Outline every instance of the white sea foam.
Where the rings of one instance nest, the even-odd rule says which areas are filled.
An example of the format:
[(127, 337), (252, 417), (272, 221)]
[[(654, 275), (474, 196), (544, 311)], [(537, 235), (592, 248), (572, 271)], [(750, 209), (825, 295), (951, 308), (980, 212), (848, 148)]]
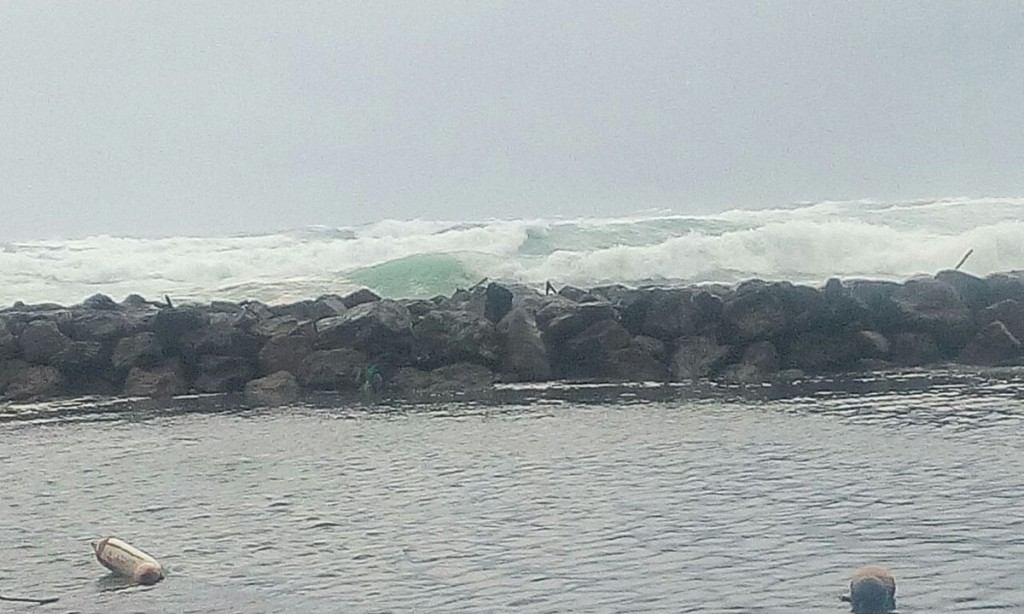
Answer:
[(975, 251), (964, 270), (980, 275), (1024, 267), (1024, 199), (959, 199), (890, 203), (864, 201), (820, 203), (786, 208), (727, 211), (716, 215), (686, 216), (661, 213), (623, 218), (548, 219), (475, 221), (389, 220), (365, 226), (337, 229), (314, 227), (269, 235), (209, 238), (175, 237), (153, 239), (99, 236), (85, 239), (0, 244), (0, 305), (16, 301), (74, 303), (98, 291), (119, 299), (130, 293), (195, 300), (252, 298), (276, 302), (350, 290), (368, 279), (391, 295), (425, 295), (450, 292), (468, 280), (488, 277), (542, 285), (547, 279), (559, 284), (635, 283), (650, 280), (718, 281), (733, 282), (752, 277), (819, 283), (832, 276), (896, 279), (952, 267), (969, 248)]

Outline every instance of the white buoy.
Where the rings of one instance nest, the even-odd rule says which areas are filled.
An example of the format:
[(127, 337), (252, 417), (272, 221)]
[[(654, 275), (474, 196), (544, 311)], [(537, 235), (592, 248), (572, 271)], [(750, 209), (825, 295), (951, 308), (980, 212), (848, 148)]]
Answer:
[(107, 537), (92, 544), (97, 559), (102, 565), (116, 574), (131, 578), (135, 582), (142, 585), (151, 585), (160, 581), (163, 577), (163, 570), (161, 565), (150, 555), (115, 537)]

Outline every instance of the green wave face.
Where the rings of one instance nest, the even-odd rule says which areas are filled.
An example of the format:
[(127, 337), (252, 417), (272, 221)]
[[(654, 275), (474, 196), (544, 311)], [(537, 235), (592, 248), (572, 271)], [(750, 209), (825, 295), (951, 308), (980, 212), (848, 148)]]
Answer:
[(469, 270), (458, 256), (446, 253), (412, 255), (378, 264), (353, 270), (347, 276), (352, 282), (370, 289), (382, 296), (393, 298), (428, 298), (439, 295), (450, 295), (457, 289), (473, 285), (480, 280), (480, 276)]

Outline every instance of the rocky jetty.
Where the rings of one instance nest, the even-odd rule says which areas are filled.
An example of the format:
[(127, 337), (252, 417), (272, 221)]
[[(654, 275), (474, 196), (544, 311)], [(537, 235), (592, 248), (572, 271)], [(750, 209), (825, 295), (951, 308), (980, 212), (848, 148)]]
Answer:
[(777, 377), (845, 371), (866, 371), (953, 362), (991, 366), (1024, 364), (1024, 273), (995, 274), (983, 279), (954, 270), (898, 282), (832, 279), (822, 288), (753, 279), (735, 286), (565, 288), (546, 296), (531, 288), (493, 283), (429, 300), (388, 300), (364, 290), (345, 296), (330, 295), (279, 306), (249, 301), (174, 306), (133, 295), (119, 303), (99, 294), (75, 306), (18, 304), (0, 311), (0, 399), (23, 400), (86, 395), (165, 397), (189, 393), (243, 392), (267, 399), (288, 399), (304, 391), (371, 392), (387, 395), (453, 395), (490, 389), (495, 382), (563, 380), (612, 381), (685, 381), (706, 378), (737, 383), (758, 383)]

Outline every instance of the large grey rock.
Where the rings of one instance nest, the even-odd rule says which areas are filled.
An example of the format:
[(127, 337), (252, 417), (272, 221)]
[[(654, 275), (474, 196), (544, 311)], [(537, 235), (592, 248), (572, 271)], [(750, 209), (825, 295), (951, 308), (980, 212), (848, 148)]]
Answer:
[(143, 397), (166, 398), (186, 394), (189, 389), (183, 370), (177, 360), (170, 360), (160, 365), (149, 368), (134, 367), (129, 371), (124, 384), (124, 395), (134, 397)]
[(844, 283), (848, 291), (848, 296), (852, 304), (843, 301), (842, 307), (849, 310), (858, 315), (863, 324), (869, 324), (879, 331), (884, 332), (897, 331), (903, 324), (903, 315), (892, 298), (902, 286), (895, 282), (871, 280), (852, 280)]
[(348, 347), (360, 350), (372, 356), (391, 357), (397, 362), (411, 360), (412, 332), (411, 316), (407, 308), (396, 301), (385, 299), (380, 301), (358, 304), (340, 316), (324, 319), (317, 322), (317, 332), (316, 347), (323, 349), (332, 349)]
[(494, 365), (498, 359), (499, 343), (496, 327), (487, 319), (468, 312), (460, 311), (433, 311), (423, 316), (413, 327), (413, 334), (418, 365), (431, 368), (458, 362), (471, 362), (488, 366)]
[(296, 374), (301, 384), (307, 388), (317, 390), (354, 390), (359, 387), (361, 374), (370, 362), (365, 354), (352, 348), (340, 348), (329, 350), (321, 350), (313, 352), (304, 359), (300, 368), (300, 373)]
[(64, 379), (61, 373), (57, 368), (47, 365), (30, 365), (14, 373), (4, 391), (4, 397), (11, 400), (27, 400), (57, 397), (63, 391)]
[(226, 313), (212, 313), (209, 318), (209, 323), (205, 327), (187, 332), (183, 337), (186, 346), (195, 356), (210, 355), (231, 356), (254, 361), (263, 344), (264, 339), (250, 330), (256, 323), (247, 314), (241, 313), (230, 314)]
[(119, 310), (97, 309), (75, 309), (70, 312), (69, 318), (62, 323), (61, 328), (64, 333), (74, 341), (110, 341), (133, 333), (133, 323), (127, 314)]
[(857, 361), (865, 356), (865, 346), (857, 342), (856, 333), (844, 332), (836, 334), (813, 331), (800, 334), (791, 342), (785, 356), (785, 365), (789, 368), (795, 368), (811, 373), (819, 373), (847, 369), (851, 368)]
[(347, 310), (363, 304), (375, 302), (382, 300), (380, 296), (368, 289), (364, 288), (345, 295), (342, 299), (342, 303)]
[(980, 321), (983, 326), (995, 321), (999, 321), (1003, 323), (1011, 334), (1018, 340), (1024, 339), (1024, 303), (1013, 299), (1006, 299), (989, 306), (980, 313)]
[(985, 326), (964, 348), (959, 354), (959, 361), (968, 364), (992, 366), (1014, 364), (1020, 361), (1022, 348), (1021, 343), (1007, 328), (1001, 321), (994, 321)]
[(634, 303), (634, 308), (646, 302), (646, 309), (639, 330), (640, 334), (666, 341), (670, 341), (682, 336), (693, 336), (701, 323), (701, 313), (699, 307), (691, 301), (692, 293), (689, 289), (653, 289), (646, 292), (646, 298)]
[(733, 296), (726, 299), (723, 306), (722, 319), (730, 334), (736, 339), (743, 342), (771, 339), (781, 335), (786, 328), (787, 318), (787, 310), (777, 286), (756, 280), (741, 285)]
[(21, 355), (21, 347), (16, 336), (8, 325), (6, 319), (0, 317), (0, 360), (16, 358)]
[(927, 333), (913, 332), (895, 333), (890, 340), (891, 351), (891, 360), (901, 366), (917, 366), (935, 363), (941, 359), (939, 347), (933, 337)]
[(272, 337), (264, 344), (258, 355), (258, 373), (265, 375), (280, 371), (287, 371), (297, 376), (302, 370), (302, 363), (313, 350), (313, 339), (310, 335), (300, 334), (287, 334)]
[(511, 381), (543, 381), (551, 378), (551, 366), (547, 350), (533, 316), (526, 308), (516, 307), (503, 318), (497, 327), (501, 347), (500, 358), (500, 370), (504, 379)]
[(157, 339), (168, 354), (175, 355), (188, 347), (188, 336), (195, 338), (196, 333), (208, 327), (210, 322), (210, 315), (198, 307), (186, 306), (187, 307), (168, 308), (159, 310), (154, 318), (152, 326)]
[(310, 320), (304, 320), (291, 315), (277, 315), (266, 319), (261, 320), (252, 327), (251, 332), (259, 337), (267, 339), (277, 336), (298, 334), (315, 335), (315, 323)]
[(1024, 303), (1024, 271), (1014, 271), (990, 274), (986, 279), (989, 290), (989, 299), (991, 303), (995, 303), (1009, 299)]
[(540, 329), (544, 334), (548, 343), (556, 346), (577, 335), (592, 325), (603, 320), (608, 320), (614, 318), (614, 309), (610, 303), (603, 301), (584, 303), (575, 303), (559, 296), (553, 297), (548, 304), (537, 312), (536, 321)]
[(656, 339), (643, 336), (633, 337), (628, 346), (609, 352), (610, 377), (617, 380), (634, 381), (667, 381), (672, 378), (665, 360), (665, 344)]
[(956, 291), (961, 300), (969, 309), (974, 310), (982, 309), (991, 303), (989, 284), (983, 279), (958, 270), (944, 270), (935, 275), (935, 280), (951, 287)]
[(341, 315), (348, 309), (342, 298), (335, 295), (325, 295), (313, 300), (304, 300), (288, 304), (271, 307), (272, 312), (278, 316), (290, 316), (300, 320), (318, 320), (323, 318)]
[(594, 323), (579, 334), (568, 340), (556, 355), (556, 372), (563, 377), (574, 378), (606, 378), (621, 379), (623, 375), (615, 353), (630, 346), (631, 340), (630, 333), (615, 320), (605, 319)]
[(953, 287), (945, 283), (931, 279), (908, 280), (892, 297), (909, 329), (930, 334), (941, 348), (951, 349), (961, 346), (972, 332), (973, 324), (972, 313)]
[(9, 360), (0, 360), (0, 393), (3, 393), (7, 387), (19, 372), (31, 366), (26, 361), (18, 359), (11, 359)]
[(285, 371), (279, 371), (269, 375), (249, 381), (244, 388), (245, 395), (263, 403), (280, 403), (292, 401), (299, 397), (300, 387), (296, 378), (292, 373)]
[(83, 301), (82, 306), (87, 309), (96, 310), (119, 311), (122, 307), (107, 295), (97, 293), (89, 297)]
[(74, 341), (52, 359), (52, 364), (60, 369), (67, 378), (79, 382), (98, 376), (110, 368), (110, 353), (102, 343), (95, 341)]
[(731, 346), (719, 343), (715, 336), (697, 336), (680, 339), (671, 360), (670, 371), (676, 380), (696, 380), (711, 375), (715, 369), (723, 365), (732, 350)]
[(484, 317), (492, 323), (498, 323), (512, 308), (513, 294), (509, 289), (498, 283), (490, 282), (486, 288), (484, 295), (485, 300), (484, 307)]
[(255, 369), (251, 361), (237, 356), (213, 355), (202, 355), (198, 361), (198, 371), (192, 386), (197, 392), (210, 393), (237, 392), (243, 390), (244, 386), (255, 376)]
[(730, 365), (723, 370), (721, 377), (725, 381), (742, 384), (753, 384), (766, 381), (779, 371), (781, 364), (781, 357), (775, 345), (769, 341), (760, 341), (752, 344), (745, 349), (740, 362)]
[(399, 369), (388, 383), (389, 388), (400, 395), (419, 398), (471, 396), (476, 397), (492, 389), (495, 377), (492, 372), (482, 365), (466, 363), (457, 363), (426, 371), (406, 367)]
[(51, 362), (54, 357), (68, 347), (72, 341), (63, 333), (59, 329), (55, 321), (49, 320), (35, 320), (28, 323), (20, 335), (18, 340), (26, 360), (35, 363), (45, 364)]
[(164, 358), (162, 348), (154, 332), (142, 332), (131, 336), (120, 339), (115, 346), (112, 358), (113, 367), (124, 374), (133, 367), (152, 367), (162, 362)]

